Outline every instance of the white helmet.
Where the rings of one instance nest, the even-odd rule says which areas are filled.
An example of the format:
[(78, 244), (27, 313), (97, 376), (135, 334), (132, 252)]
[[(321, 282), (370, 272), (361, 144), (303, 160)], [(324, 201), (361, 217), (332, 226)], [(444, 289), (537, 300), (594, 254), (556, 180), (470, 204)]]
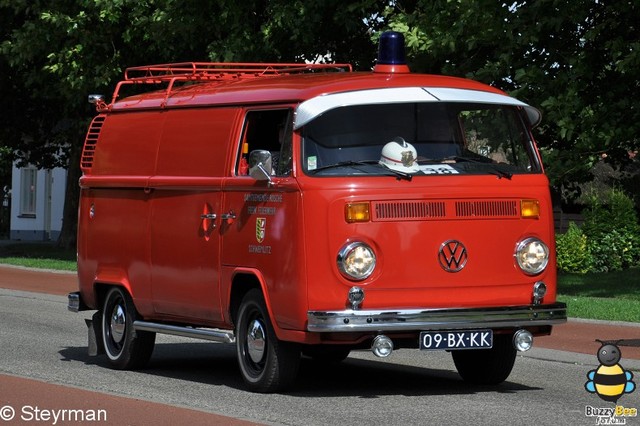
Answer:
[(419, 171), (417, 160), (417, 152), (415, 148), (401, 137), (396, 137), (394, 140), (388, 143), (383, 147), (379, 163), (391, 169), (402, 172), (414, 173)]

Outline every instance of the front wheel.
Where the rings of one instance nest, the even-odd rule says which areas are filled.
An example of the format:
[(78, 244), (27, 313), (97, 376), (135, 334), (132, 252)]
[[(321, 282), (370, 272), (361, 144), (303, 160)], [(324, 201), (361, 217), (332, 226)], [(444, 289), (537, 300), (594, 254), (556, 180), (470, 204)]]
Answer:
[(493, 348), (489, 349), (481, 349), (452, 351), (453, 360), (458, 372), (463, 379), (467, 382), (484, 385), (496, 385), (506, 380), (513, 368), (516, 356), (516, 350), (513, 345), (512, 340), (512, 334), (494, 336)]
[(144, 366), (151, 356), (155, 342), (156, 333), (141, 331), (134, 331), (133, 324), (137, 313), (130, 296), (125, 290), (119, 287), (113, 287), (108, 292), (103, 306), (101, 324), (101, 333), (105, 352), (111, 365), (118, 369), (135, 369)]
[(255, 289), (248, 292), (243, 299), (238, 314), (236, 324), (237, 356), (243, 380), (251, 391), (260, 392), (273, 392), (282, 390), (291, 385), (296, 377), (300, 359), (300, 352), (298, 346), (292, 343), (279, 341), (276, 336), (268, 314), (262, 293)]

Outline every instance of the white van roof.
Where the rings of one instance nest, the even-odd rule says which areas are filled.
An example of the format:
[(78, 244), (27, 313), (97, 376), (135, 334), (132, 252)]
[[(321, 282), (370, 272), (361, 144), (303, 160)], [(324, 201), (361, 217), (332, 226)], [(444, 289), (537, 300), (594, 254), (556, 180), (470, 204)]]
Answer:
[(522, 107), (526, 112), (532, 126), (536, 126), (541, 120), (541, 114), (539, 110), (525, 103), (506, 95), (478, 90), (441, 87), (396, 87), (392, 88), (369, 89), (327, 94), (314, 97), (303, 102), (297, 107), (294, 123), (294, 129), (298, 129), (324, 113), (333, 109), (346, 106), (417, 102), (456, 102), (489, 104)]

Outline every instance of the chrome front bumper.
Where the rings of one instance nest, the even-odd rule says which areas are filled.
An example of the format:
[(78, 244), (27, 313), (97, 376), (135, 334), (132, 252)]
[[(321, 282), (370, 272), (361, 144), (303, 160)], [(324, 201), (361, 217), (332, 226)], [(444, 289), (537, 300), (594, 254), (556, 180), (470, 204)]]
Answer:
[(563, 323), (567, 320), (565, 303), (557, 303), (548, 305), (532, 305), (494, 308), (468, 309), (421, 309), (399, 310), (357, 310), (329, 311), (309, 311), (307, 330), (313, 332), (421, 331), (478, 328), (517, 328), (536, 326), (544, 326)]

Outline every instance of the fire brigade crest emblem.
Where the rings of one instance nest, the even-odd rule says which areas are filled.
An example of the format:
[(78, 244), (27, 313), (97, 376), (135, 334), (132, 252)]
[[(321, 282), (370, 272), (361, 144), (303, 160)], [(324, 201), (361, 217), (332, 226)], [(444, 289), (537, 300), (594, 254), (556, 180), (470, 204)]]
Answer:
[(266, 232), (266, 218), (256, 218), (256, 239), (258, 243), (262, 243), (264, 241)]
[(414, 156), (412, 151), (408, 150), (410, 151), (403, 151), (401, 154), (401, 161), (404, 167), (410, 167), (414, 164), (416, 160)]

